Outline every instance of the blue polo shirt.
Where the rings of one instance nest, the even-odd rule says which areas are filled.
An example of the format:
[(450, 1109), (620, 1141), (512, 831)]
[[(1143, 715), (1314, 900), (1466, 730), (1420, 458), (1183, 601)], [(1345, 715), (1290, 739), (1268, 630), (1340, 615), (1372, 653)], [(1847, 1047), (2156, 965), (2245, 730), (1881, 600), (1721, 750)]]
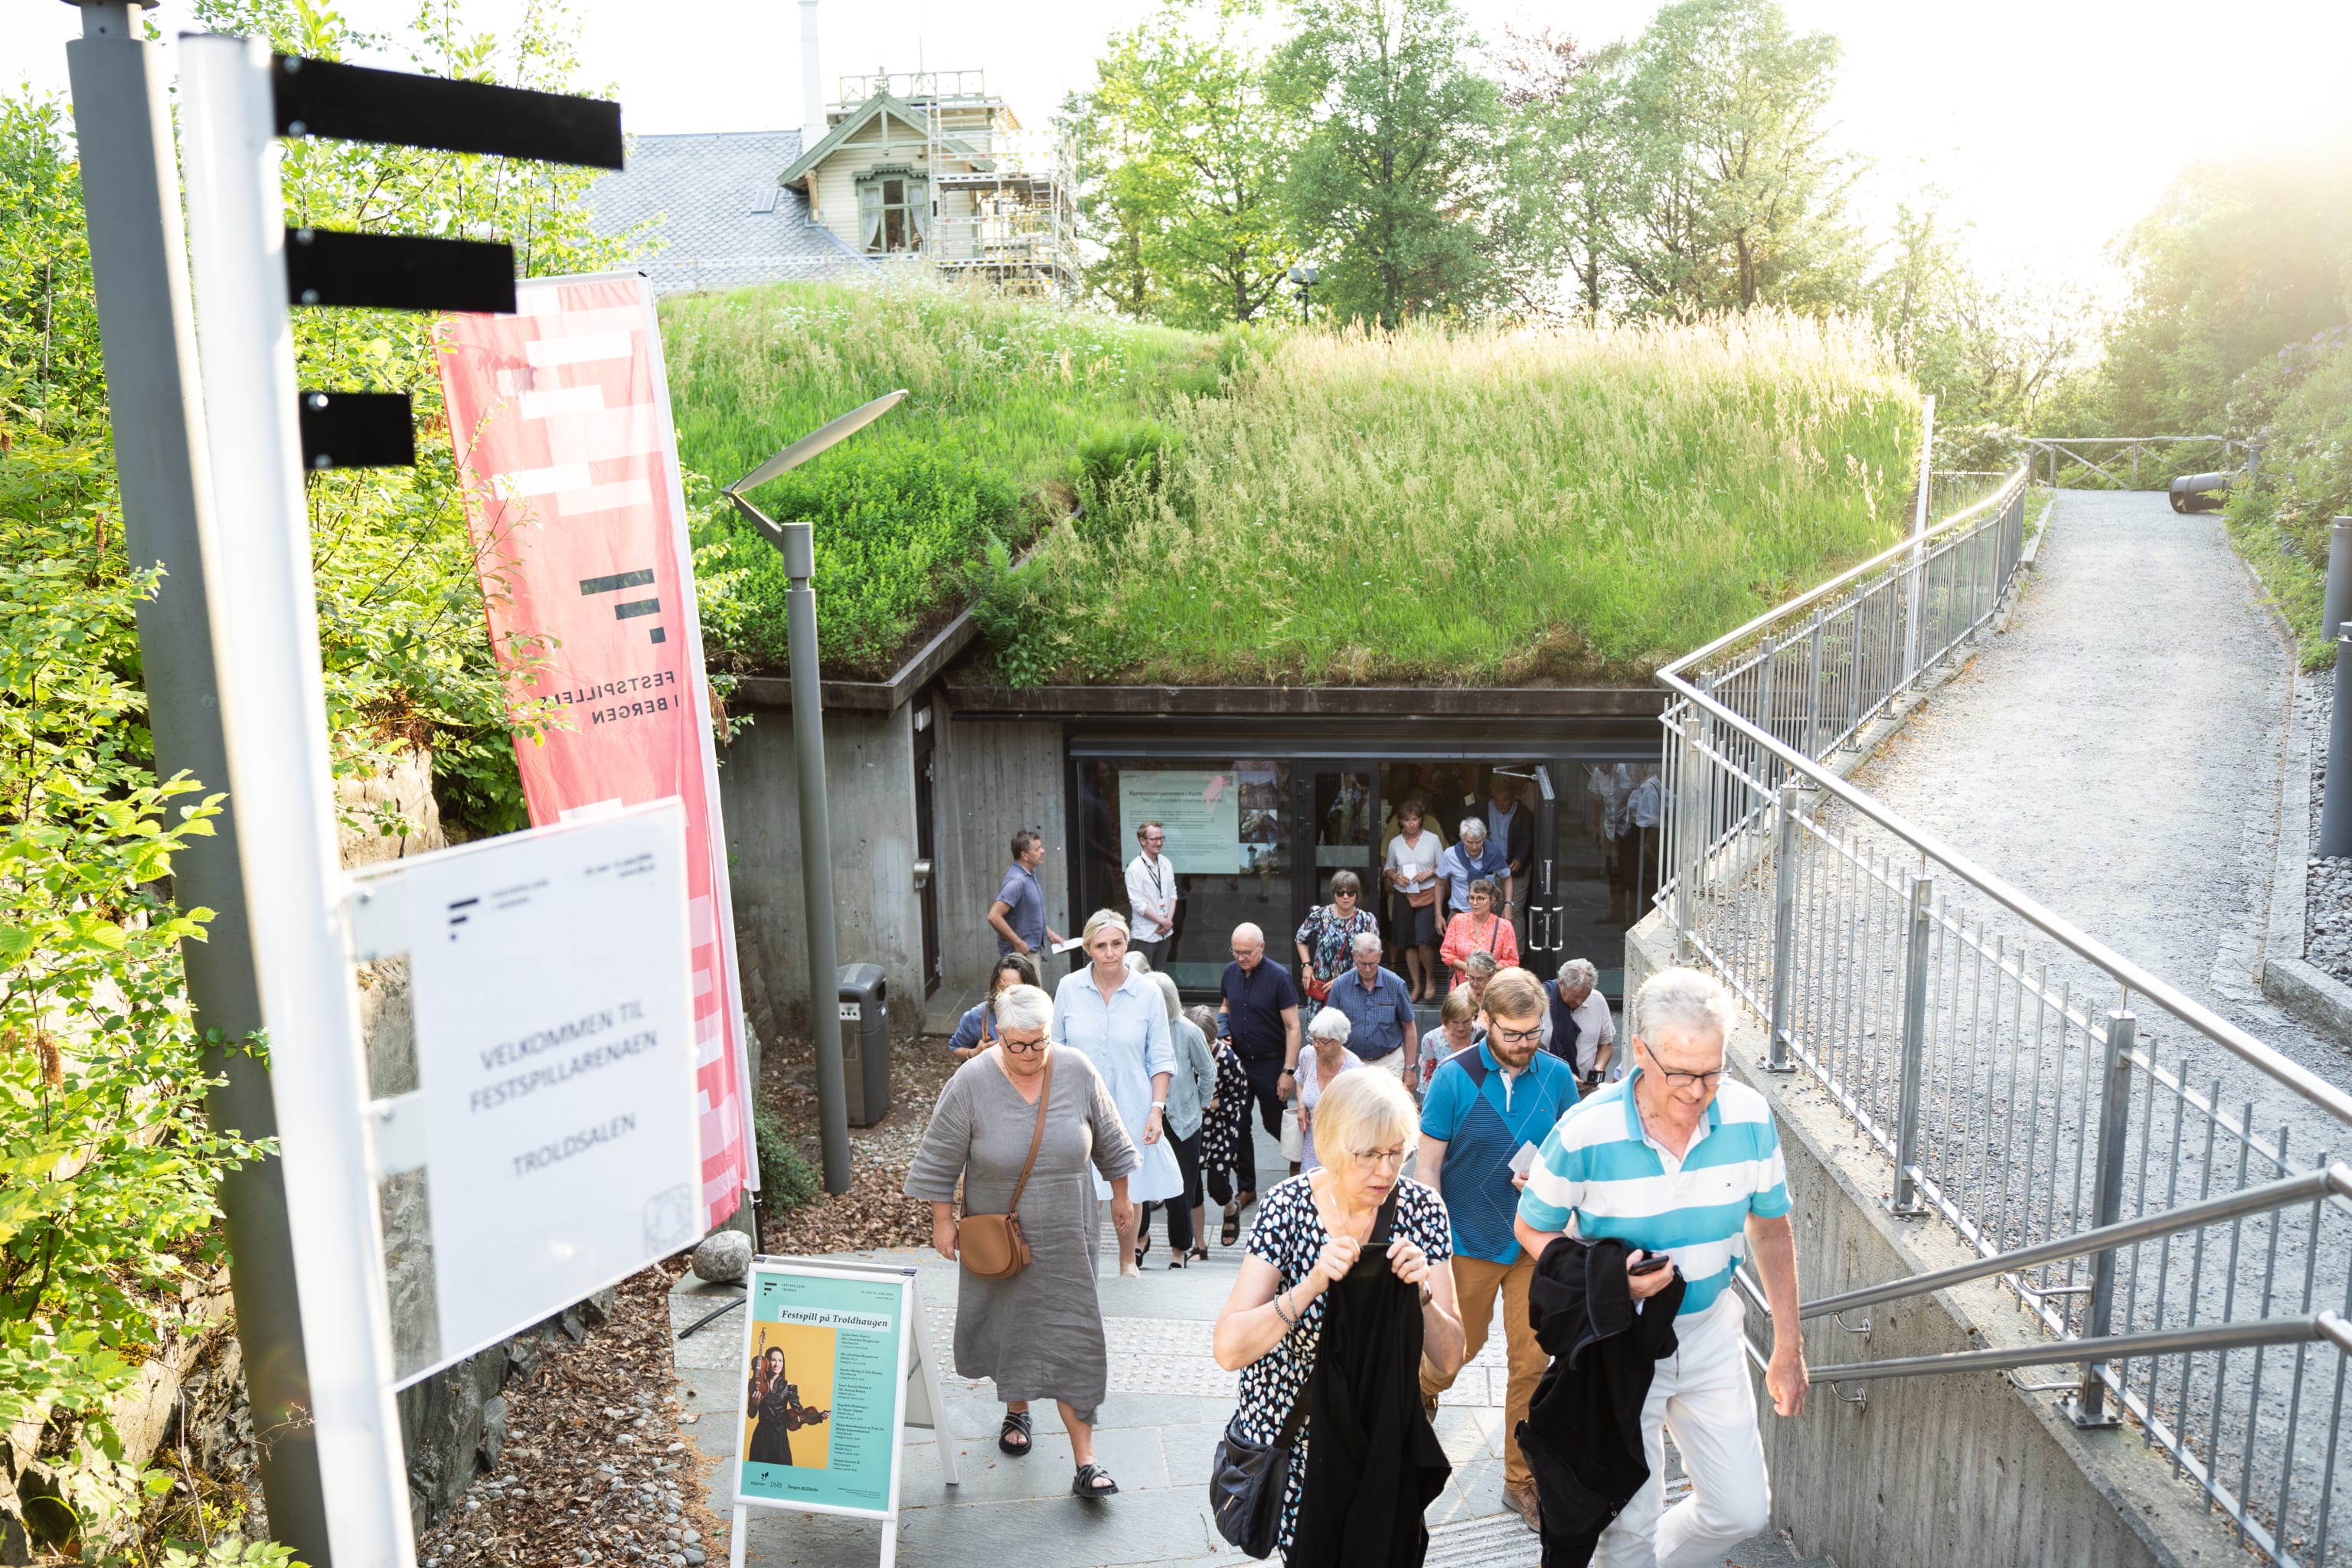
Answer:
[(1525, 1143), (1544, 1147), (1559, 1121), (1580, 1100), (1573, 1070), (1561, 1059), (1538, 1049), (1527, 1069), (1507, 1079), (1488, 1046), (1483, 1043), (1447, 1058), (1433, 1075), (1423, 1107), (1422, 1133), (1448, 1144), (1439, 1171), (1438, 1186), (1450, 1215), (1456, 1254), (1507, 1265), (1517, 1260), (1521, 1252), (1513, 1226), (1521, 1202), (1509, 1163)]
[[(1007, 905), (1006, 924), (1030, 944), (1031, 950), (1042, 954), (1046, 946), (1047, 920), (1045, 895), (1034, 873), (1016, 861), (1009, 867), (996, 899)], [(1001, 934), (996, 941), (1001, 955), (1016, 951)]]
[(1364, 1062), (1384, 1058), (1402, 1046), (1405, 1026), (1412, 1022), (1414, 1015), (1406, 981), (1383, 966), (1378, 969), (1373, 985), (1367, 989), (1352, 963), (1332, 981), (1327, 1003), (1349, 1017), (1352, 1028), (1346, 1047)]
[(1244, 971), (1238, 962), (1228, 962), (1220, 984), (1224, 1037), (1231, 1040), (1236, 1056), (1244, 1060), (1272, 1058), (1280, 1061), (1286, 1049), (1286, 1033), (1281, 1012), (1299, 1005), (1299, 996), (1288, 971), (1267, 956), (1254, 970)]

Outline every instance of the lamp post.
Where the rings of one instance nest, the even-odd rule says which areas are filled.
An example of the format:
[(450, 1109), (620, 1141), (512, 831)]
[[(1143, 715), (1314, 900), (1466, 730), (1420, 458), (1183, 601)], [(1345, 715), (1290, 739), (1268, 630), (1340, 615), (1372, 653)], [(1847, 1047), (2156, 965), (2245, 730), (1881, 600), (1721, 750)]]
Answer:
[(838, 964), (815, 619), (813, 527), (805, 521), (778, 524), (745, 498), (742, 492), (775, 479), (837, 444), (889, 411), (908, 395), (901, 388), (852, 410), (782, 449), (723, 492), (732, 506), (782, 552), (786, 564), (788, 642), (810, 982), (810, 1020), (815, 1058), (824, 1191), (844, 1194), (851, 1185), (845, 1075), (838, 1023)]
[(1287, 279), (1297, 287), (1303, 324), (1309, 318), (1309, 289), (1319, 279), (1319, 269), (1312, 264), (1300, 263), (1288, 268)]

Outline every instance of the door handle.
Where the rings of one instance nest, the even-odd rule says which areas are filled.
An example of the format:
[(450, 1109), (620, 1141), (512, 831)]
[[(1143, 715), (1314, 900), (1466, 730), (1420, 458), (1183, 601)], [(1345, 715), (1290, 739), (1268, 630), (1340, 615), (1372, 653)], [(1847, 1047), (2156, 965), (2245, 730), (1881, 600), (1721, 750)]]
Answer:
[(916, 859), (913, 865), (913, 886), (916, 890), (919, 891), (929, 888), (933, 871), (933, 862), (929, 859)]

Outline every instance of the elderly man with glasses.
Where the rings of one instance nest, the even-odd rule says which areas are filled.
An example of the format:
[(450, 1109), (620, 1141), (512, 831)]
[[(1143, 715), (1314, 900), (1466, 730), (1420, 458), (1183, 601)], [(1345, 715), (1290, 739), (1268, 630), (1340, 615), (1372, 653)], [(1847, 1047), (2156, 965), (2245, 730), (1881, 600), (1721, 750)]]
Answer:
[[(1591, 1563), (1612, 1568), (1693, 1568), (1722, 1563), (1725, 1550), (1766, 1528), (1770, 1497), (1744, 1351), (1743, 1310), (1733, 1270), (1752, 1251), (1774, 1326), (1765, 1386), (1784, 1418), (1801, 1413), (1810, 1383), (1800, 1336), (1796, 1257), (1781, 1152), (1768, 1101), (1758, 1090), (1725, 1076), (1732, 1002), (1720, 983), (1691, 968), (1667, 968), (1649, 978), (1630, 1009), (1633, 1072), (1582, 1101), (1545, 1140), (1517, 1206), (1517, 1238), (1536, 1258), (1570, 1229), (1584, 1243), (1622, 1242), (1632, 1299), (1646, 1302), (1680, 1278), (1685, 1284), (1674, 1326), (1675, 1351), (1657, 1359), (1641, 1416), (1650, 1479), (1600, 1534)], [(1662, 1513), (1664, 1463), (1661, 1429), (1670, 1430), (1693, 1488), (1687, 1498)]]

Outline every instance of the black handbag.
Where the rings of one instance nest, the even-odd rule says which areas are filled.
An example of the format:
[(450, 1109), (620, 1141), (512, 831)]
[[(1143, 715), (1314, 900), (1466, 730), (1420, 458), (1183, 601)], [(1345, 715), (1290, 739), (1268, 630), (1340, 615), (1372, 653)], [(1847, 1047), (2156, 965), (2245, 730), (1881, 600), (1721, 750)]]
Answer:
[(1265, 1559), (1276, 1550), (1282, 1506), (1297, 1436), (1305, 1416), (1306, 1391), (1303, 1386), (1275, 1442), (1264, 1443), (1246, 1438), (1238, 1432), (1238, 1412), (1220, 1441), (1213, 1459), (1211, 1489), (1215, 1523), (1223, 1538), (1254, 1559)]
[[(1276, 1550), (1282, 1506), (1298, 1434), (1305, 1418), (1308, 1388), (1303, 1384), (1275, 1441), (1266, 1444), (1244, 1436), (1238, 1432), (1238, 1411), (1219, 1442), (1213, 1459), (1210, 1487), (1215, 1521), (1222, 1537), (1252, 1558), (1265, 1559)], [(1397, 1194), (1392, 1191), (1378, 1214), (1363, 1251), (1369, 1257), (1391, 1240)]]

